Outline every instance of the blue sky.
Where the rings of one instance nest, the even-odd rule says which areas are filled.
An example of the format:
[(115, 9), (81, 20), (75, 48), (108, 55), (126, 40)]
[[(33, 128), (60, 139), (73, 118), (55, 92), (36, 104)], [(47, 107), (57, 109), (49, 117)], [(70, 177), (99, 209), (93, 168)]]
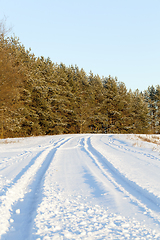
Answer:
[(27, 49), (31, 47), (33, 53), (37, 56), (49, 57), (53, 62), (58, 63), (62, 62), (67, 66), (76, 64), (79, 68), (83, 68), (88, 75), (90, 70), (95, 74), (99, 74), (100, 77), (110, 75), (118, 78), (118, 81), (124, 82), (127, 88), (133, 90), (138, 89), (142, 91), (148, 88), (148, 86), (160, 84), (160, 0), (76, 0), (0, 0), (0, 19), (7, 16), (7, 26), (12, 26), (12, 32), (19, 38), (21, 42)]

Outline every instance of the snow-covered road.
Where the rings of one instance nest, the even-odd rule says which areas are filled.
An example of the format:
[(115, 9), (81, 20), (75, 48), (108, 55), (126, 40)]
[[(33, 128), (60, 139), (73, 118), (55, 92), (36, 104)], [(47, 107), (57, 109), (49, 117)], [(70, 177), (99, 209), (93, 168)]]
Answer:
[(65, 135), (2, 140), (0, 142), (0, 239), (10, 240), (41, 239), (45, 240), (50, 239), (88, 239), (92, 240), (97, 239), (160, 239), (160, 156), (157, 144), (144, 142), (133, 135), (95, 135), (88, 134), (84, 135)]

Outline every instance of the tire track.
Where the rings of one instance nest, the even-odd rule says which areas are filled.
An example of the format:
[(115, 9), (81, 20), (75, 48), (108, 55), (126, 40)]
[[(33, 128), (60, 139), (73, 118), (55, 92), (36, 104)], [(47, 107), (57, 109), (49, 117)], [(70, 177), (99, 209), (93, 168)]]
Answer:
[[(30, 209), (30, 204), (36, 204), (34, 200), (37, 190), (41, 183), (42, 179), (50, 164), (56, 152), (60, 147), (72, 138), (63, 139), (59, 140), (55, 143), (51, 144), (45, 149), (37, 155), (37, 157), (33, 159), (32, 164), (28, 165), (24, 172), (23, 170), (19, 177), (13, 185), (7, 190), (5, 194), (1, 196), (0, 215), (4, 216), (6, 217), (0, 218), (0, 236), (4, 234), (9, 230), (10, 230), (9, 234), (7, 235), (7, 239), (21, 239), (18, 236), (19, 231), (18, 231), (21, 227), (25, 228), (29, 228), (32, 221), (32, 217)], [(28, 212), (26, 211), (21, 217), (20, 210), (18, 207), (20, 202), (25, 205), (27, 205)], [(20, 225), (15, 222), (13, 217), (17, 218), (17, 213), (19, 216), (19, 221)], [(27, 220), (29, 216), (30, 221), (28, 223)], [(28, 196), (25, 201), (24, 197)], [(15, 234), (17, 234), (17, 238), (16, 238)], [(33, 210), (33, 205), (31, 209)]]
[[(128, 152), (129, 154), (133, 153), (133, 154), (137, 153), (136, 154), (145, 156), (149, 158), (151, 158), (155, 160), (160, 161), (160, 158), (157, 157), (149, 153), (148, 154), (143, 152), (143, 150), (133, 150), (128, 147), (128, 145), (126, 148), (126, 143), (122, 140), (115, 139), (113, 135), (112, 134), (109, 138), (109, 143), (103, 142), (102, 139), (100, 141), (107, 146), (108, 146), (115, 150), (119, 150), (123, 152), (124, 153)], [(115, 140), (121, 144), (124, 144), (122, 145), (117, 145), (115, 142)], [(145, 161), (140, 158), (139, 159), (142, 161)]]
[[(40, 148), (44, 150), (39, 151), (33, 158), (32, 156), (32, 158), (26, 166), (22, 168), (22, 169), (8, 184), (8, 182), (1, 185), (0, 190), (0, 196), (4, 195), (7, 191), (9, 187), (10, 189), (21, 177), (35, 162), (38, 157), (45, 151), (46, 147), (46, 146), (39, 146), (35, 148), (34, 147), (34, 152), (35, 151)], [(33, 147), (28, 150), (29, 151), (25, 151), (22, 153), (20, 153), (12, 158), (13, 157), (8, 158), (8, 160), (7, 162), (14, 159), (13, 163), (8, 166), (5, 166), (4, 168), (5, 170), (11, 167), (12, 167), (13, 164), (19, 164), (19, 162), (23, 160), (24, 161), (32, 155)], [(51, 140), (47, 146), (47, 147), (56, 147), (56, 145), (60, 143), (63, 139), (62, 137), (61, 139), (60, 139), (56, 141), (55, 142)], [(2, 170), (1, 174), (3, 171), (3, 169), (0, 170), (1, 172)], [(1, 199), (0, 202), (1, 204)]]
[[(18, 149), (15, 150), (21, 153), (19, 153), (18, 152), (15, 156), (2, 159), (0, 162), (0, 196), (5, 195), (9, 187), (10, 188), (11, 188), (31, 166), (32, 165), (33, 165), (36, 160), (42, 153), (46, 148), (46, 146), (41, 144), (36, 147), (30, 147), (26, 150), (23, 150), (22, 152)], [(22, 164), (22, 168), (14, 177), (9, 180), (7, 178), (5, 179), (4, 180), (3, 175), (6, 173), (4, 172), (8, 172), (8, 176), (9, 175), (13, 172), (11, 171), (15, 172), (13, 168), (14, 165), (16, 169), (16, 164), (18, 167)], [(47, 145), (47, 147), (53, 146), (53, 147), (57, 145), (58, 143), (62, 141), (63, 138), (61, 138), (56, 141), (55, 142), (52, 138)], [(22, 163), (25, 162), (26, 161), (27, 162), (26, 165)], [(0, 200), (0, 205), (1, 203), (1, 198)], [(27, 160), (30, 159), (29, 161)]]
[(138, 207), (143, 209), (146, 214), (147, 215), (151, 218), (155, 218), (154, 219), (158, 224), (160, 224), (160, 216), (154, 212), (160, 212), (160, 199), (157, 198), (148, 192), (143, 189), (139, 186), (127, 179), (123, 176), (121, 174), (101, 153), (92, 146), (91, 141), (91, 137), (87, 137), (83, 139), (82, 145), (83, 149), (93, 161), (94, 164), (100, 169), (103, 174), (119, 191), (123, 192), (125, 196), (128, 196), (132, 203), (137, 205)]
[[(2, 185), (1, 189), (3, 189), (0, 192), (0, 196), (5, 195), (9, 188), (11, 188), (21, 177), (34, 163), (39, 156), (41, 155), (44, 150), (41, 151), (35, 155), (23, 169), (22, 167), (22, 170), (17, 174), (15, 178), (12, 179), (9, 184), (6, 184)], [(26, 161), (24, 160), (28, 158), (26, 157), (30, 157), (29, 156), (30, 151), (25, 157), (25, 159), (23, 156), (23, 161)], [(12, 166), (11, 164), (9, 167), (6, 167), (6, 169), (8, 168)], [(16, 163), (18, 162), (14, 163), (12, 164), (18, 164)]]
[[(133, 189), (137, 191), (140, 195), (142, 195), (147, 199), (153, 203), (160, 208), (160, 198), (147, 190), (138, 185), (136, 182), (134, 182), (126, 177), (116, 168), (114, 166), (104, 155), (97, 150), (93, 146), (91, 143), (90, 137), (87, 141), (88, 147), (98, 155), (99, 155), (99, 159), (101, 159), (101, 161), (100, 161), (104, 168), (107, 166), (108, 167), (125, 182)], [(109, 138), (110, 145), (104, 142), (101, 139), (101, 143), (102, 142), (109, 147), (117, 151), (123, 152), (123, 154), (127, 154), (131, 152), (136, 153), (142, 155), (147, 155), (147, 157), (153, 156), (150, 154), (145, 154), (142, 152), (134, 150), (131, 150), (126, 147), (118, 146), (118, 145), (114, 143), (114, 137), (113, 139)], [(139, 158), (137, 156), (135, 157), (141, 161), (141, 162), (145, 162), (143, 159)], [(126, 143), (122, 141), (116, 140), (126, 145)], [(156, 161), (158, 158), (155, 157)], [(148, 164), (150, 164), (149, 162)], [(160, 212), (160, 209), (159, 210)]]

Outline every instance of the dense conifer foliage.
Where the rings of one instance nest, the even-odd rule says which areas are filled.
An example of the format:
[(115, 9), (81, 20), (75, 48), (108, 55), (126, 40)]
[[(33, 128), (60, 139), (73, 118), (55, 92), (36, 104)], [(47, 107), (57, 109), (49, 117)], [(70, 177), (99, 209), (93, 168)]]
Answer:
[(145, 91), (144, 92), (145, 99), (148, 104), (149, 112), (150, 121), (149, 119), (150, 131), (152, 133), (160, 133), (160, 87), (158, 84), (156, 87), (152, 86), (148, 87), (149, 88)]
[(150, 87), (143, 94), (137, 90), (134, 92), (127, 90), (125, 84), (110, 76), (101, 78), (91, 72), (88, 76), (83, 69), (79, 69), (78, 66), (71, 66), (67, 67), (63, 64), (55, 64), (49, 58), (37, 57), (25, 48), (16, 37), (6, 38), (2, 32), (0, 38), (0, 125), (2, 137), (14, 137), (51, 134), (84, 133), (160, 133), (160, 86), (154, 87)]

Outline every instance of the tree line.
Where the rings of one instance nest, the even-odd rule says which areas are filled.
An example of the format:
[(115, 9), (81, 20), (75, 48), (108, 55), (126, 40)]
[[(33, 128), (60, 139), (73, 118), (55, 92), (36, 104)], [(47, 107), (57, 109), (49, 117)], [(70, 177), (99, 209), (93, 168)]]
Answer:
[(99, 75), (95, 75), (91, 72), (87, 75), (84, 70), (72, 65), (68, 67), (63, 64), (55, 64), (49, 58), (37, 57), (23, 46), (17, 37), (7, 37), (1, 30), (0, 35), (0, 121), (1, 137), (20, 137), (36, 135), (79, 133), (160, 133), (160, 85), (150, 87), (142, 93), (138, 89), (135, 91), (128, 90), (123, 82), (119, 82), (116, 78), (110, 76), (101, 78)]

